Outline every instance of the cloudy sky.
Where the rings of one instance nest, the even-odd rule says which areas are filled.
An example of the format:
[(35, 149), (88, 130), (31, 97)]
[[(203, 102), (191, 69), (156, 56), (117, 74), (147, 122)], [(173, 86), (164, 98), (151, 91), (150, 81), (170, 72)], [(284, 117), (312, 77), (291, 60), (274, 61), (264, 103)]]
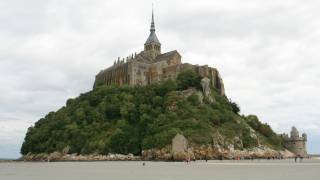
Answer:
[[(320, 26), (320, 1), (316, 0), (303, 1), (299, 0), (208, 0), (204, 1), (194, 0), (155, 0), (155, 17), (157, 34), (162, 44), (163, 52), (177, 49), (183, 57), (183, 61), (201, 65), (206, 64), (218, 68), (224, 80), (227, 95), (241, 106), (242, 114), (257, 114), (261, 120), (269, 124), (278, 132), (289, 132), (293, 124), (301, 131), (308, 134), (308, 149), (310, 153), (320, 153)], [(19, 150), (28, 127), (49, 112), (54, 111), (63, 105), (68, 98), (76, 96), (91, 89), (97, 72), (111, 65), (118, 56), (125, 57), (142, 49), (149, 32), (152, 1), (144, 0), (135, 1), (113, 0), (0, 0), (0, 158), (15, 158), (20, 156)]]

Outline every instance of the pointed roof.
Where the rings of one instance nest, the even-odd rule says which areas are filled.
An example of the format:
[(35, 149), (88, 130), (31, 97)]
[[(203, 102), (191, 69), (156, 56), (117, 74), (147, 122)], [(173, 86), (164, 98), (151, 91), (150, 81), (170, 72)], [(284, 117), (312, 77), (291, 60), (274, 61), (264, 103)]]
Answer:
[(156, 43), (161, 44), (157, 37), (155, 33), (155, 29), (154, 16), (153, 7), (152, 9), (152, 18), (150, 30), (150, 34), (146, 42), (145, 43), (145, 44)]
[(299, 137), (299, 133), (296, 127), (294, 126), (293, 125), (291, 132), (291, 138), (295, 138)]

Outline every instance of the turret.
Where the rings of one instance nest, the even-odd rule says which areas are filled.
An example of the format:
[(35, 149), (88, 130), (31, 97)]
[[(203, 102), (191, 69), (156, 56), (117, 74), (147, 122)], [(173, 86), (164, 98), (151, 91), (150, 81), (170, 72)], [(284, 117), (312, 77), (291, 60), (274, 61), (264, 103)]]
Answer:
[(307, 135), (308, 134), (304, 133), (302, 135), (304, 141), (307, 141)]
[(295, 126), (293, 126), (290, 134), (291, 134), (291, 138), (294, 139), (299, 139), (299, 133)]
[(161, 44), (158, 39), (156, 35), (155, 30), (154, 16), (153, 9), (152, 10), (152, 18), (150, 30), (150, 34), (147, 40), (144, 45), (144, 49), (145, 53), (153, 59), (158, 55), (161, 54)]
[(299, 133), (296, 127), (293, 126), (291, 131), (290, 134), (291, 136), (289, 137), (285, 134), (282, 135), (284, 142), (283, 142), (286, 149), (287, 149), (293, 153), (298, 156), (302, 156), (303, 157), (307, 156), (307, 151), (306, 147), (307, 139), (307, 134), (305, 133), (304, 132), (300, 138)]

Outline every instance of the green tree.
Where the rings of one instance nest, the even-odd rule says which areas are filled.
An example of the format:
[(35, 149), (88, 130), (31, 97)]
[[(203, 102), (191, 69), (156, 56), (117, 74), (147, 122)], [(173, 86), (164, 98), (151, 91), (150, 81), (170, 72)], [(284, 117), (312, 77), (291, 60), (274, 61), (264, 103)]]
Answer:
[(190, 87), (195, 87), (199, 89), (201, 88), (200, 81), (201, 81), (201, 77), (192, 70), (187, 70), (178, 74), (177, 79), (177, 85), (178, 89), (182, 90), (187, 89)]
[(240, 108), (238, 104), (234, 102), (230, 99), (229, 98), (229, 103), (232, 108), (232, 110), (235, 114), (239, 114), (240, 110)]

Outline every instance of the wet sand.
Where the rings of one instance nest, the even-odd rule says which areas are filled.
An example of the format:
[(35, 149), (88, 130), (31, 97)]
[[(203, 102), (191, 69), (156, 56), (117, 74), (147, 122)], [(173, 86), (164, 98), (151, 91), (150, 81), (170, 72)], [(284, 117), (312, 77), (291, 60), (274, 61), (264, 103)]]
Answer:
[(252, 160), (230, 161), (226, 160), (222, 161), (200, 161), (188, 163), (182, 162), (146, 162), (146, 166), (142, 166), (143, 162), (136, 161), (100, 162), (14, 162), (4, 162), (0, 163), (0, 180), (125, 180), (127, 179), (134, 180), (210, 180), (216, 179), (218, 180), (230, 180), (234, 179), (239, 180), (320, 180), (320, 160), (314, 159), (304, 159), (302, 163), (295, 163), (294, 160)]

